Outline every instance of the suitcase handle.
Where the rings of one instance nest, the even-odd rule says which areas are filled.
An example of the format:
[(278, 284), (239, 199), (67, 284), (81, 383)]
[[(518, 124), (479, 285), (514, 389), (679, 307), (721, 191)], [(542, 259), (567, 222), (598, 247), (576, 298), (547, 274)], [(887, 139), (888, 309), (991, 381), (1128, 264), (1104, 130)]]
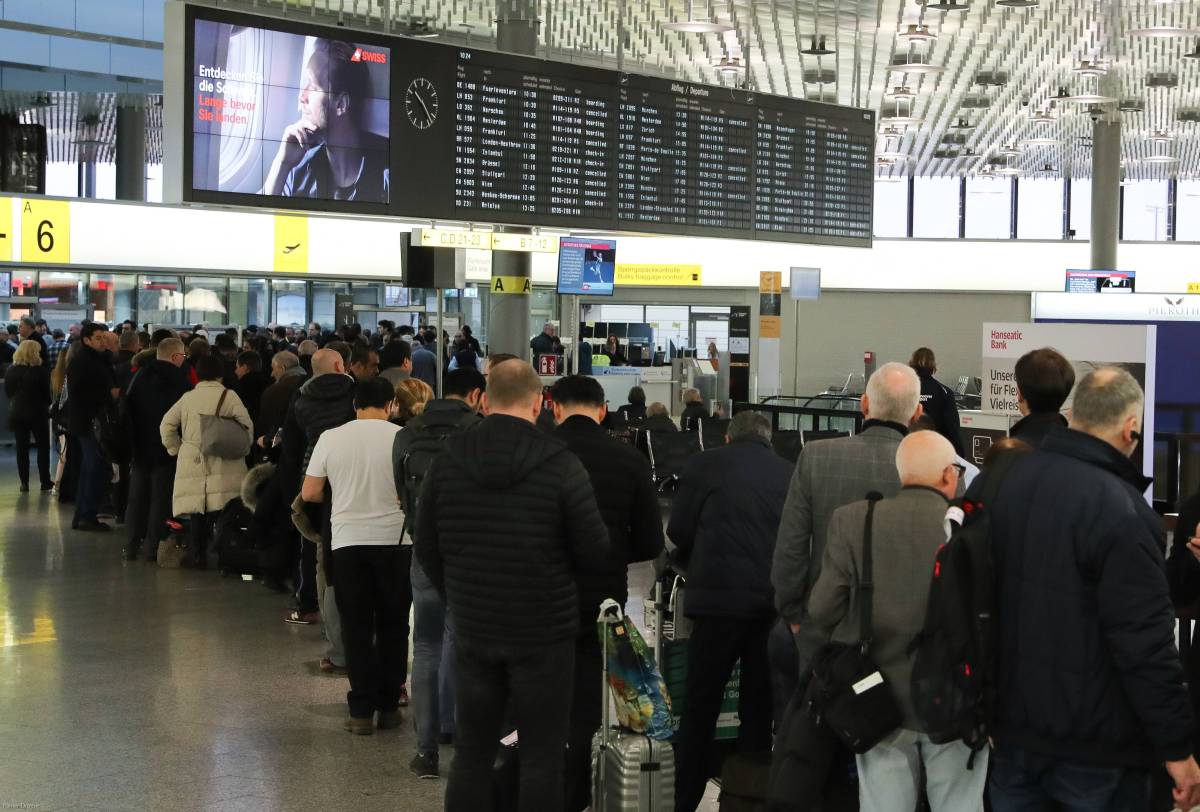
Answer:
[[(597, 760), (597, 769), (598, 773), (596, 791), (598, 797), (594, 799), (598, 809), (605, 809), (607, 788), (606, 775), (606, 752), (610, 744), (610, 689), (608, 675), (608, 633), (606, 629), (602, 639), (602, 711), (600, 749)], [(601, 604), (598, 622), (610, 626), (625, 619), (619, 603), (610, 599)]]

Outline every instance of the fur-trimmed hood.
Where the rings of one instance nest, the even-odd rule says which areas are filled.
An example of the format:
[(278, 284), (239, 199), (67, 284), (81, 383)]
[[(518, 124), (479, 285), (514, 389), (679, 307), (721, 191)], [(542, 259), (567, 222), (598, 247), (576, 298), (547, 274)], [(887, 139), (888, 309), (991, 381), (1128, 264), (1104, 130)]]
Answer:
[(252, 513), (256, 510), (260, 489), (276, 474), (276, 465), (268, 462), (255, 466), (248, 471), (242, 481), (240, 494), (243, 503)]

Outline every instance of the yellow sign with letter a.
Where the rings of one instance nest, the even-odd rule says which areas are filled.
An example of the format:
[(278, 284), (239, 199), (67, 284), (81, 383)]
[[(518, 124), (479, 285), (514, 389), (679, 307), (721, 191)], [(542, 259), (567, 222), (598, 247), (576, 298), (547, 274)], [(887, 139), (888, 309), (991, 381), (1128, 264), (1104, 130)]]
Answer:
[(70, 264), (70, 203), (66, 201), (38, 199), (24, 199), (21, 205), (21, 258), (22, 262), (39, 263)]
[(510, 295), (514, 294), (519, 295), (531, 295), (531, 278), (527, 277), (513, 276), (493, 276), (491, 283), (491, 290), (492, 294)]

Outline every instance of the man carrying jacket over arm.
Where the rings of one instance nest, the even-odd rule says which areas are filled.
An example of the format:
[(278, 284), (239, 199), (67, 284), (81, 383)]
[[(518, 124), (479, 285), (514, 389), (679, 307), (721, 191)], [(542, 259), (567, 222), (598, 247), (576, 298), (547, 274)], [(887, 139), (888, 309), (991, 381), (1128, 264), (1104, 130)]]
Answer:
[(430, 466), (421, 491), (414, 551), (428, 578), (445, 597), (455, 624), (457, 717), (456, 750), (446, 795), (446, 812), (474, 812), (491, 806), (490, 774), (499, 745), (498, 737), (507, 709), (511, 711), (520, 735), (520, 810), (555, 809), (562, 804), (564, 755), (569, 723), (576, 634), (579, 630), (578, 570), (604, 568), (609, 556), (609, 539), (585, 468), (565, 445), (534, 427), (541, 410), (542, 383), (527, 362), (511, 359), (491, 368), (484, 398), (485, 421), (446, 440), (444, 452)]

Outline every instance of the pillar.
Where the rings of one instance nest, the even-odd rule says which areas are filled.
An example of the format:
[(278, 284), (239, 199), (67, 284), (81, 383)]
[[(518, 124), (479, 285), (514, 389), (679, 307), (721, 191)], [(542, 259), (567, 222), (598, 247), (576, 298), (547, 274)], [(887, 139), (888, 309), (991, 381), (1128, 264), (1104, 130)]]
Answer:
[(77, 167), (77, 182), (78, 198), (93, 199), (97, 197), (97, 170), (94, 152), (89, 147), (81, 151)]
[[(531, 358), (529, 343), (536, 330), (531, 333), (530, 317), (531, 305), (532, 255), (528, 253), (492, 251), (492, 293), (489, 299), (489, 318), (487, 334), (488, 351), (492, 353), (510, 353), (522, 358)], [(497, 0), (497, 46), (499, 51), (531, 56), (536, 54), (539, 26), (537, 0)], [(529, 233), (527, 229), (504, 229), (504, 230)]]
[(1096, 120), (1093, 126), (1091, 210), (1091, 268), (1099, 270), (1118, 269), (1117, 259), (1119, 232), (1121, 167), (1121, 122), (1118, 118), (1112, 121)]
[(146, 112), (144, 107), (127, 107), (123, 106), (116, 109), (116, 199), (123, 200), (144, 201), (146, 196), (145, 170), (146, 136)]

